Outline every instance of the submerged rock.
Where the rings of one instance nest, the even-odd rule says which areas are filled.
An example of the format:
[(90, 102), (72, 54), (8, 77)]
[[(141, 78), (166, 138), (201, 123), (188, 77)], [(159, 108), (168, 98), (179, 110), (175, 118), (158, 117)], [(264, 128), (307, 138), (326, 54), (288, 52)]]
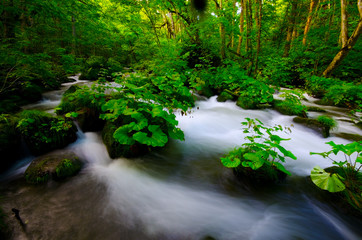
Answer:
[(254, 187), (258, 187), (267, 186), (278, 183), (284, 181), (287, 176), (287, 174), (270, 165), (264, 164), (264, 165), (256, 170), (254, 170), (249, 167), (244, 167), (240, 164), (237, 168), (233, 168), (235, 176), (244, 183), (250, 186)]
[(44, 183), (51, 179), (56, 180), (60, 180), (76, 175), (80, 170), (82, 166), (82, 163), (77, 156), (72, 152), (57, 151), (37, 158), (34, 160), (32, 162), (26, 170), (24, 175), (26, 180), (28, 183), (37, 184)]
[(362, 136), (358, 134), (354, 134), (341, 132), (342, 133), (335, 133), (334, 135), (341, 138), (352, 141), (362, 141)]

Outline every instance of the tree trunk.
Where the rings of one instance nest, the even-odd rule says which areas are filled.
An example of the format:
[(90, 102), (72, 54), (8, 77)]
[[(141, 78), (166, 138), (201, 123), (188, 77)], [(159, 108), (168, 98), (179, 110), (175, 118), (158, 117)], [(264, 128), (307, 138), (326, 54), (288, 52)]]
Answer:
[(288, 29), (286, 41), (283, 57), (287, 57), (289, 56), (289, 52), (291, 47), (291, 43), (293, 30), (295, 24), (297, 7), (298, 2), (295, 0), (293, 1), (292, 2), (292, 8), (291, 13), (289, 16), (289, 21), (288, 19), (289, 24), (288, 25)]
[(252, 18), (253, 20), (252, 7), (251, 8), (252, 3), (251, 0), (245, 0), (246, 12), (246, 28), (247, 26), (246, 33), (246, 43), (245, 47), (247, 55), (250, 56), (251, 56), (252, 52), (251, 37), (251, 33), (253, 25), (253, 23)]
[(235, 22), (236, 6), (236, 0), (234, 0), (233, 5), (232, 21), (232, 26), (231, 41), (231, 48), (234, 48), (234, 30)]
[(240, 0), (241, 9), (240, 16), (240, 28), (239, 26), (240, 31), (239, 40), (238, 39), (237, 53), (240, 54), (241, 47), (242, 43), (242, 37), (244, 30), (244, 21), (245, 5), (245, 0)]
[(312, 20), (313, 10), (315, 6), (316, 2), (316, 0), (311, 0), (310, 3), (309, 11), (307, 20), (304, 31), (303, 44), (304, 45), (306, 45), (307, 37), (307, 35), (309, 31), (311, 24)]
[(357, 5), (360, 17), (358, 24), (356, 28), (351, 36), (348, 40), (344, 47), (340, 50), (326, 69), (323, 73), (323, 76), (326, 77), (330, 76), (331, 74), (339, 65), (356, 43), (358, 39), (362, 32), (362, 0), (357, 0)]
[[(226, 45), (225, 34), (225, 27), (223, 23), (221, 21), (220, 26), (220, 34), (221, 42), (221, 46), (220, 50), (221, 58), (224, 59), (226, 58), (225, 49)], [(225, 14), (222, 14), (223, 8), (222, 10), (223, 6), (223, 0), (220, 0), (219, 8), (220, 12), (220, 16), (219, 17), (223, 16)]]
[(347, 8), (347, 0), (341, 0), (341, 31), (340, 35), (342, 46), (343, 49), (346, 45), (348, 40), (348, 25)]
[(257, 8), (256, 14), (256, 18), (257, 32), (257, 45), (255, 61), (255, 73), (257, 72), (258, 66), (258, 59), (260, 51), (260, 47), (261, 29), (262, 23), (261, 25), (262, 17), (262, 1), (260, 0), (256, 0)]

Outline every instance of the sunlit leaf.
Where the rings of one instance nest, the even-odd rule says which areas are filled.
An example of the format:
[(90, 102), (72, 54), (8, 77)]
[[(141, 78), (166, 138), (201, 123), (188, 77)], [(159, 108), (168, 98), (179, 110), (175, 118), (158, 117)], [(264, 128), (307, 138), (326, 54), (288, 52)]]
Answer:
[(318, 166), (317, 166), (312, 169), (311, 174), (311, 179), (315, 185), (316, 185), (320, 188), (326, 190), (330, 192), (338, 192), (342, 191), (346, 188), (344, 184), (341, 180), (343, 180), (343, 178), (337, 174), (335, 173), (328, 173), (323, 169)]

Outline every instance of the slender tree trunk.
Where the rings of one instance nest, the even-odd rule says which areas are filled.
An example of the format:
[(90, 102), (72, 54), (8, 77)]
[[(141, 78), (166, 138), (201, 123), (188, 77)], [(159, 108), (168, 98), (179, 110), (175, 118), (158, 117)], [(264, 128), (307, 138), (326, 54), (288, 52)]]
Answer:
[(246, 52), (248, 56), (251, 56), (252, 52), (251, 37), (251, 33), (253, 25), (253, 20), (252, 22), (253, 17), (252, 10), (252, 4), (251, 0), (245, 0), (246, 12), (246, 25), (247, 29), (246, 30), (246, 42), (245, 46)]
[(239, 21), (240, 27), (239, 26), (240, 33), (238, 43), (237, 49), (237, 53), (240, 54), (241, 47), (242, 43), (242, 39), (243, 35), (242, 37), (244, 30), (244, 21), (245, 5), (245, 0), (240, 0), (241, 11), (240, 14), (240, 23)]
[(292, 8), (290, 16), (289, 14), (289, 19), (288, 21), (289, 23), (285, 47), (283, 57), (287, 57), (289, 56), (289, 52), (291, 47), (291, 43), (293, 30), (295, 24), (297, 7), (298, 2), (295, 0), (293, 1), (292, 2)]
[[(225, 31), (225, 27), (223, 23), (220, 23), (220, 32), (221, 44), (220, 55), (221, 53), (221, 58), (224, 59), (226, 58), (225, 49), (226, 45), (225, 34), (226, 36)], [(219, 8), (220, 12), (220, 17), (224, 15), (222, 12), (223, 11), (222, 7), (223, 9), (223, 0), (220, 0)]]
[(262, 18), (262, 1), (260, 0), (256, 0), (257, 7), (256, 16), (257, 33), (257, 45), (255, 61), (255, 73), (257, 72), (258, 66), (258, 59), (260, 51), (261, 36)]
[(303, 45), (306, 45), (307, 37), (307, 35), (309, 31), (311, 25), (313, 13), (313, 10), (316, 4), (316, 0), (311, 0), (310, 3), (309, 11), (306, 24), (304, 30)]
[(353, 48), (362, 32), (362, 0), (358, 0), (357, 3), (358, 10), (359, 12), (359, 16), (360, 18), (357, 26), (350, 38), (348, 40), (344, 47), (342, 47), (340, 51), (337, 54), (329, 65), (323, 73), (323, 76), (326, 77), (330, 76), (333, 71), (338, 67), (344, 58), (348, 55), (349, 51)]
[(72, 42), (72, 54), (75, 55), (76, 53), (76, 28), (75, 24), (76, 20), (73, 14), (72, 16), (72, 39), (73, 37)]
[(232, 20), (232, 26), (231, 41), (231, 47), (233, 50), (234, 46), (234, 32), (235, 22), (236, 6), (236, 0), (234, 0), (233, 5)]
[(341, 0), (341, 31), (340, 35), (342, 46), (343, 49), (346, 45), (348, 40), (348, 24), (347, 7), (347, 0)]

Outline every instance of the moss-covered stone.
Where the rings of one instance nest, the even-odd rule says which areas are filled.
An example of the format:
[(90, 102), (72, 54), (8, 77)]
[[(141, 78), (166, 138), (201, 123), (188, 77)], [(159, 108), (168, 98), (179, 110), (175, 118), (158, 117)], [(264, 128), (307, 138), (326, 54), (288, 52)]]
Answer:
[(9, 168), (15, 161), (19, 155), (19, 150), (21, 147), (21, 139), (19, 133), (16, 129), (17, 121), (18, 123), (18, 118), (8, 115), (0, 115), (0, 154), (1, 158), (0, 163), (0, 172), (2, 172)]
[(88, 108), (84, 108), (76, 113), (78, 113), (78, 115), (76, 118), (80, 128), (83, 132), (90, 132), (88, 131), (94, 132), (101, 131), (105, 125), (105, 121), (99, 118), (100, 114), (98, 111)]
[(335, 133), (335, 136), (348, 140), (353, 141), (362, 141), (362, 136), (358, 134), (345, 133), (341, 132), (339, 133)]
[(27, 182), (34, 184), (46, 183), (50, 179), (56, 180), (60, 180), (76, 175), (80, 170), (82, 166), (82, 163), (79, 159), (74, 153), (70, 152), (57, 152), (49, 154), (40, 157), (32, 161), (32, 162), (26, 170), (24, 175)]
[(293, 117), (293, 122), (303, 125), (316, 131), (320, 133), (324, 137), (326, 138), (329, 137), (330, 133), (329, 134), (330, 128), (325, 126), (321, 123), (318, 120), (314, 119), (299, 117), (295, 117), (294, 119)]
[(28, 111), (23, 111), (20, 115), (20, 120), (17, 127), (25, 141), (28, 147), (32, 154), (36, 155), (40, 155), (49, 152), (53, 150), (62, 148), (73, 142), (77, 139), (76, 132), (77, 131), (72, 121), (59, 117), (55, 117), (47, 113), (39, 111), (30, 110)]
[(202, 90), (198, 91), (199, 94), (208, 98), (209, 98), (215, 95), (213, 90), (212, 90), (210, 86), (205, 85), (200, 89)]
[(237, 177), (240, 180), (250, 186), (255, 187), (259, 187), (266, 186), (282, 182), (286, 178), (287, 174), (277, 169), (273, 166), (268, 164), (264, 164), (264, 165), (256, 170), (254, 170), (249, 167), (244, 167), (240, 165), (236, 168), (234, 168), (234, 173)]
[(306, 112), (307, 108), (303, 105), (299, 105), (288, 101), (279, 100), (275, 100), (274, 103), (274, 109), (284, 115), (291, 115), (289, 116), (296, 115), (302, 117), (307, 117), (307, 113)]
[(307, 111), (320, 112), (325, 112), (327, 111), (323, 109), (318, 107), (312, 106), (307, 106)]
[(222, 91), (220, 95), (217, 97), (217, 101), (220, 102), (224, 102), (228, 100), (232, 100), (230, 101), (234, 100), (234, 96), (226, 91)]

